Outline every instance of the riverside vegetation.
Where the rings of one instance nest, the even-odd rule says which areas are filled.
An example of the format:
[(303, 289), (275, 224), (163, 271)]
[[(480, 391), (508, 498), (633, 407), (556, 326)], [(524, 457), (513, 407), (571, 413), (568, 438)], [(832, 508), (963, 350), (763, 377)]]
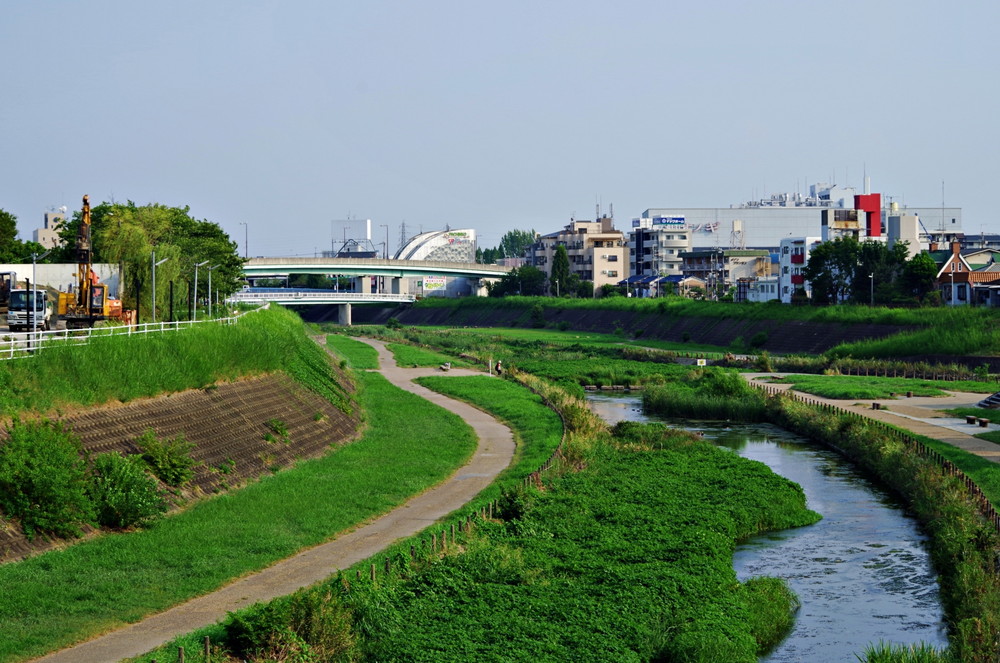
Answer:
[[(285, 368), (344, 407), (361, 407), (367, 415), (364, 437), (321, 458), (298, 464), (236, 491), (194, 504), (184, 510), (129, 533), (103, 535), (57, 551), (0, 566), (0, 584), (4, 589), (0, 609), (0, 662), (22, 661), (163, 610), (286, 557), (390, 509), (449, 475), (468, 458), (475, 444), (471, 431), (460, 419), (411, 394), (398, 390), (378, 375), (360, 374), (356, 405), (347, 399), (343, 386), (334, 382), (329, 360), (295, 316), (281, 309), (252, 314), (233, 327), (208, 327), (164, 336), (131, 339), (132, 345), (116, 346), (115, 363), (101, 358), (102, 344), (73, 349), (97, 354), (62, 363), (64, 372), (86, 366), (96, 372), (107, 363), (113, 376), (142, 374), (145, 393), (128, 384), (104, 384), (101, 389), (127, 397), (156, 392), (155, 379), (140, 368), (143, 361), (161, 362), (165, 385), (202, 386), (247, 372)], [(67, 402), (32, 381), (23, 383), (22, 410), (43, 402), (48, 407)], [(30, 378), (31, 370), (4, 362), (0, 369)], [(426, 432), (420, 436), (399, 436), (398, 431), (414, 426)], [(53, 361), (44, 370), (48, 379), (60, 376)], [(70, 381), (66, 375), (53, 380), (53, 390)], [(80, 456), (67, 455), (64, 466), (73, 466)], [(103, 382), (95, 376), (83, 377), (82, 384)], [(188, 381), (173, 379), (186, 372)], [(48, 357), (49, 350), (29, 362)]]
[[(174, 647), (196, 648), (206, 634), (220, 645), (212, 660), (249, 660), (400, 661), (617, 660), (756, 661), (757, 654), (781, 638), (792, 618), (795, 600), (783, 582), (769, 577), (738, 583), (731, 562), (735, 542), (757, 532), (809, 524), (819, 517), (806, 507), (801, 489), (763, 466), (718, 449), (692, 435), (657, 425), (623, 424), (609, 432), (583, 402), (528, 374), (515, 376), (555, 405), (568, 426), (556, 470), (528, 486), (522, 478), (544, 461), (559, 440), (561, 425), (539, 396), (511, 382), (485, 378), (424, 377), (421, 383), (467, 400), (505, 420), (516, 431), (521, 452), (514, 465), (468, 509), (457, 515), (463, 534), (444, 548), (430, 549), (426, 536), (403, 542), (386, 553), (309, 590), (236, 613), (224, 624), (197, 632), (141, 659), (162, 658)], [(369, 566), (394, 570), (376, 578), (369, 575)], [(496, 502), (491, 514), (483, 508), (486, 501)]]

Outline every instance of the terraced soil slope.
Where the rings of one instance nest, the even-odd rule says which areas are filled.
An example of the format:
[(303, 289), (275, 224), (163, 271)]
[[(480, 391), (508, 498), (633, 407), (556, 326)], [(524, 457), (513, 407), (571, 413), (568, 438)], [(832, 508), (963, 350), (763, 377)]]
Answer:
[[(181, 436), (195, 445), (191, 456), (198, 462), (193, 481), (183, 490), (182, 499), (195, 498), (232, 487), (303, 459), (320, 456), (331, 446), (346, 443), (354, 438), (360, 425), (357, 414), (344, 412), (324, 399), (296, 383), (286, 375), (281, 373), (249, 378), (204, 389), (172, 394), (116, 406), (102, 407), (58, 418), (80, 438), (84, 448), (92, 454), (116, 451), (126, 454), (142, 453), (135, 440), (150, 428), (161, 439)], [(0, 520), (0, 562), (12, 561), (66, 543), (41, 540), (27, 541), (17, 527)], [(275, 428), (288, 431), (286, 436), (275, 432)]]

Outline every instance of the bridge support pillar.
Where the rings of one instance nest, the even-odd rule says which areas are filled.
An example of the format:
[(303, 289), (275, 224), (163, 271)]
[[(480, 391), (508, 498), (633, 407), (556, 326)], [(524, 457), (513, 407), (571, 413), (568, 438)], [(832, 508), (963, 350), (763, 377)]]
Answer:
[(338, 304), (338, 323), (342, 326), (351, 326), (351, 303)]
[(355, 278), (355, 292), (366, 294), (371, 294), (371, 276), (361, 276)]
[(390, 283), (388, 289), (389, 294), (402, 294), (402, 279), (397, 277), (387, 277), (390, 278)]

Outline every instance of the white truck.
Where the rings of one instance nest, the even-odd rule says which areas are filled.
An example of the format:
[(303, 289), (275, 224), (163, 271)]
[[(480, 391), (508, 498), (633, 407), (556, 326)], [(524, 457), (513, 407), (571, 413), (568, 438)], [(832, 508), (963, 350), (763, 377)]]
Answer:
[[(51, 321), (52, 311), (47, 291), (34, 289), (30, 291), (23, 288), (18, 288), (10, 290), (7, 317), (8, 328), (11, 332), (32, 329), (49, 330)], [(32, 316), (32, 308), (35, 308)]]

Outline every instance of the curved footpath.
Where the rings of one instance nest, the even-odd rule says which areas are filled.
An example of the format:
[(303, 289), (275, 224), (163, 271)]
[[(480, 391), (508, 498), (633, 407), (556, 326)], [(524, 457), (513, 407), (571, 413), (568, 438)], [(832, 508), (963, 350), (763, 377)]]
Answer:
[[(863, 400), (859, 399), (830, 399), (803, 392), (793, 391), (797, 396), (817, 402), (829, 404), (866, 417), (894, 425), (920, 435), (941, 441), (993, 462), (1000, 462), (1000, 446), (989, 441), (973, 437), (974, 434), (1000, 430), (1000, 426), (992, 424), (985, 428), (966, 423), (964, 418), (947, 417), (939, 410), (963, 407), (975, 407), (984, 395), (962, 392), (948, 392), (946, 397), (904, 397), (893, 399)], [(791, 388), (791, 384), (771, 383), (768, 379), (793, 375), (785, 373), (744, 373), (744, 377), (751, 383), (786, 390)], [(886, 409), (873, 410), (871, 405), (876, 402)]]
[(383, 550), (397, 540), (414, 535), (470, 501), (494, 480), (513, 460), (515, 445), (511, 430), (486, 413), (462, 402), (445, 397), (413, 383), (412, 379), (428, 375), (484, 375), (478, 371), (454, 369), (447, 373), (428, 368), (406, 369), (397, 366), (392, 355), (381, 342), (361, 339), (378, 349), (381, 373), (394, 385), (425, 398), (462, 417), (473, 429), (478, 438), (478, 446), (470, 461), (446, 480), (373, 521), (219, 589), (136, 623), (36, 660), (45, 663), (114, 662), (143, 654), (179, 636), (221, 620), (228, 613), (258, 602), (289, 594), (328, 577)]

